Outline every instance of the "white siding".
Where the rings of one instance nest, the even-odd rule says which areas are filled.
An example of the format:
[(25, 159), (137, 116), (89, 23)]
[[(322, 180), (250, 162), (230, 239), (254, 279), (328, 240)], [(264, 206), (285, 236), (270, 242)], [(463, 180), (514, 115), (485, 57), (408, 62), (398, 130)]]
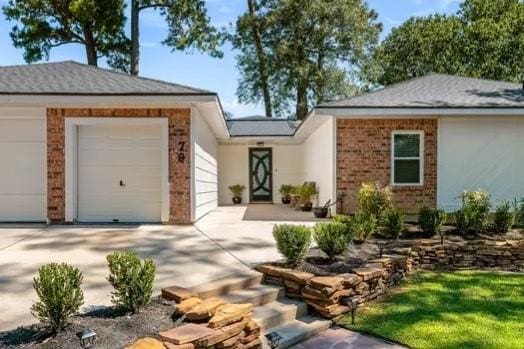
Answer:
[[(336, 174), (334, 169), (336, 137), (334, 125), (334, 118), (330, 118), (325, 120), (323, 124), (306, 139), (303, 145), (304, 165), (305, 181), (310, 181), (315, 182), (319, 191), (318, 204), (323, 205), (330, 199), (332, 203), (336, 198), (334, 183)], [(332, 206), (332, 211), (336, 208)]]
[(46, 191), (47, 179), (46, 172), (46, 110), (42, 108), (0, 108), (0, 221), (45, 221), (47, 216)]
[[(246, 190), (243, 195), (243, 203), (249, 203), (249, 148), (256, 148), (256, 145), (242, 144), (220, 144), (219, 149), (219, 201), (220, 205), (232, 205), (231, 196), (228, 187), (234, 184), (241, 184), (245, 186)], [(279, 189), (282, 184), (290, 184), (295, 185), (300, 184), (304, 181), (303, 160), (303, 145), (274, 144), (265, 143), (264, 148), (272, 148), (273, 164), (273, 201), (276, 203), (281, 201)]]
[(218, 152), (218, 145), (214, 134), (207, 124), (203, 117), (198, 113), (196, 109), (192, 109), (193, 167), (193, 210), (194, 220), (197, 220), (218, 206), (218, 166), (217, 162)]
[(460, 204), (458, 196), (463, 190), (486, 189), (491, 193), (494, 205), (501, 200), (512, 200), (516, 198), (524, 197), (524, 119), (496, 117), (490, 118), (481, 117), (477, 118), (442, 118), (439, 122), (438, 202), (439, 206), (449, 211), (456, 209)]

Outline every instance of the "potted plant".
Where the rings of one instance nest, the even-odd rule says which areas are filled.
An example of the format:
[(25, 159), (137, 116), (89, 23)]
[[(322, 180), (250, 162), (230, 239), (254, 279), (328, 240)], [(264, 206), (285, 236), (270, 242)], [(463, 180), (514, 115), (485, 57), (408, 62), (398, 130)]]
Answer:
[(236, 184), (234, 185), (229, 186), (229, 190), (231, 191), (232, 195), (232, 200), (234, 204), (241, 204), (242, 202), (242, 195), (245, 189), (245, 187), (244, 185)]
[(300, 196), (301, 203), (300, 207), (302, 211), (307, 212), (308, 212), (312, 211), (313, 203), (312, 204), (312, 199), (317, 193), (315, 185), (312, 183), (304, 183), (304, 184), (300, 186), (298, 192)]
[(283, 204), (290, 204), (291, 200), (291, 195), (293, 191), (293, 187), (292, 185), (284, 184), (280, 187), (279, 191), (281, 195), (281, 199)]
[(327, 200), (329, 201), (323, 206), (321, 206), (313, 207), (313, 213), (316, 218), (326, 218), (328, 214), (330, 205), (331, 205), (331, 200)]

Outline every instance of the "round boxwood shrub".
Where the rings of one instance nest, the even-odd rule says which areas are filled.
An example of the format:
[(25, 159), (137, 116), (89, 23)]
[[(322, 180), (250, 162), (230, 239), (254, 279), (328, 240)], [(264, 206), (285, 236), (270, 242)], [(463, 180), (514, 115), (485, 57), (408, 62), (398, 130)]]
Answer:
[(351, 239), (347, 232), (347, 228), (345, 224), (333, 222), (331, 223), (317, 223), (314, 228), (314, 239), (318, 247), (328, 256), (330, 260), (334, 260), (335, 257), (343, 253)]
[(400, 210), (395, 208), (390, 208), (383, 213), (382, 218), (382, 233), (386, 238), (397, 239), (400, 235), (403, 229), (404, 216)]
[(107, 256), (107, 260), (110, 274), (108, 280), (115, 290), (112, 294), (112, 302), (116, 305), (130, 311), (135, 312), (145, 305), (150, 303), (152, 293), (156, 267), (154, 263), (151, 259), (140, 259), (136, 253), (132, 251), (116, 251)]
[(49, 326), (51, 332), (55, 333), (64, 329), (68, 324), (69, 318), (78, 312), (83, 303), (84, 299), (83, 292), (81, 288), (83, 277), (79, 269), (64, 263), (59, 264), (55, 263), (50, 263), (39, 268), (38, 275), (33, 280), (33, 286), (40, 300), (34, 303), (31, 309), (31, 313), (41, 321)]
[(311, 244), (311, 228), (301, 225), (296, 225), (282, 224), (280, 225), (275, 225), (273, 229), (273, 236), (276, 242), (278, 251), (284, 258), (287, 265), (292, 266), (296, 266), (302, 262)]

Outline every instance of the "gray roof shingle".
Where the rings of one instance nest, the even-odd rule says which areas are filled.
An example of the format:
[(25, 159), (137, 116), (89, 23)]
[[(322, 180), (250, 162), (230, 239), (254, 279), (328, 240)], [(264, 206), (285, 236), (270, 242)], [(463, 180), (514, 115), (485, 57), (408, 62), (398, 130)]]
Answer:
[(0, 67), (0, 94), (55, 94), (78, 95), (193, 95), (214, 94), (213, 92), (177, 84), (141, 77), (136, 77), (123, 73), (70, 61), (61, 62)]
[(228, 129), (229, 129), (230, 136), (234, 137), (249, 136), (292, 136), (300, 123), (294, 120), (273, 118), (269, 118), (261, 116), (252, 116), (241, 118), (231, 119), (227, 120)]
[(325, 103), (316, 107), (319, 108), (342, 107), (352, 108), (413, 107), (448, 108), (459, 107), (524, 107), (524, 92), (522, 84), (518, 84), (499, 81), (477, 79), (438, 74), (431, 74), (426, 76), (391, 85), (379, 90), (345, 99)]

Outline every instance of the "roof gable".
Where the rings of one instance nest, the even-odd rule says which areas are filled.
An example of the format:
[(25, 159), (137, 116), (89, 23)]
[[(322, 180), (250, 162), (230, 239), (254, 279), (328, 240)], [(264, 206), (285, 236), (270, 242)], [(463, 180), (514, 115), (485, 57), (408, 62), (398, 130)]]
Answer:
[(421, 108), (452, 108), (471, 107), (475, 108), (488, 107), (524, 107), (524, 93), (523, 86), (519, 84), (498, 81), (468, 78), (439, 74), (431, 74), (426, 76), (391, 85), (379, 90), (336, 101), (321, 104), (316, 108), (382, 108), (386, 107)]
[(182, 85), (146, 78), (133, 76), (123, 73), (70, 61), (62, 62), (0, 67), (0, 94), (46, 94), (75, 95), (205, 95), (215, 94), (213, 92)]

